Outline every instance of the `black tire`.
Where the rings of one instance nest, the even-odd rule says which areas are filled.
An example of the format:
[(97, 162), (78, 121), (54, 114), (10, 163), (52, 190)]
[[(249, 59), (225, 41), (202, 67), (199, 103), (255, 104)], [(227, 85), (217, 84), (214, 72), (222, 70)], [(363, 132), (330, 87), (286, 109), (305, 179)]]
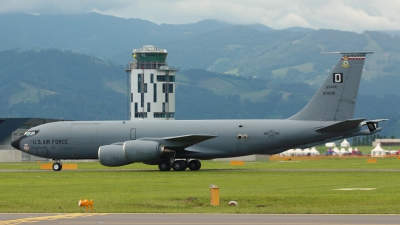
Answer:
[(167, 171), (171, 170), (171, 164), (168, 162), (160, 162), (158, 166), (160, 171)]
[(54, 171), (61, 171), (62, 167), (63, 166), (59, 163), (53, 163), (52, 168)]
[(178, 171), (182, 171), (186, 169), (187, 167), (186, 162), (183, 160), (176, 160), (172, 165), (173, 170)]
[(190, 170), (195, 171), (199, 170), (201, 167), (201, 162), (198, 160), (192, 160), (190, 161), (188, 166)]

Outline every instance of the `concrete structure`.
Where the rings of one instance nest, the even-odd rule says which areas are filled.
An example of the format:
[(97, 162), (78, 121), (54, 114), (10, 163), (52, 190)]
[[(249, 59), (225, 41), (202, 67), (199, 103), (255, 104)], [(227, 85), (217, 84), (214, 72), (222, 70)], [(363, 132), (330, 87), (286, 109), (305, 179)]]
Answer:
[(147, 45), (140, 49), (134, 49), (132, 54), (134, 61), (130, 63), (129, 67), (126, 71), (128, 74), (128, 93), (130, 93), (130, 97), (128, 101), (128, 116), (130, 120), (141, 119), (174, 119), (175, 115), (175, 72), (179, 70), (168, 66), (166, 62), (167, 54), (167, 50), (158, 48), (155, 46)]
[(374, 140), (376, 141), (372, 142), (372, 146), (377, 146), (379, 144), (382, 146), (400, 146), (400, 139), (376, 139)]
[(37, 126), (41, 124), (58, 121), (60, 120), (47, 119), (35, 118), (1, 118), (0, 121), (0, 162), (10, 162), (33, 161), (47, 161), (48, 159), (38, 157), (27, 154), (15, 149), (11, 145), (11, 141), (17, 138), (25, 133), (25, 132), (32, 127)]

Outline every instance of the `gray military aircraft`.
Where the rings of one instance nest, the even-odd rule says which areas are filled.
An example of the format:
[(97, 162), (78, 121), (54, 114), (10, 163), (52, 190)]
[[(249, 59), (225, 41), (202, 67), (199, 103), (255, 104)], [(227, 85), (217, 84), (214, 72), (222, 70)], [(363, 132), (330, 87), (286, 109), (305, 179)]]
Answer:
[[(381, 131), (377, 124), (385, 119), (366, 121), (362, 118), (353, 118), (360, 81), (366, 54), (372, 54), (372, 52), (336, 52), (341, 54), (341, 58), (308, 104), (298, 113), (287, 119), (261, 120), (168, 120), (104, 121), (67, 121), (44, 124), (30, 129), (22, 136), (11, 143), (13, 147), (29, 154), (54, 159), (53, 170), (59, 172), (62, 168), (61, 159), (98, 159), (103, 166), (121, 166), (137, 162), (158, 166), (161, 171), (168, 171), (172, 168), (178, 172), (186, 169), (199, 170), (201, 166), (199, 159), (209, 159), (242, 156), (256, 154), (276, 154), (292, 148), (305, 148), (337, 140), (363, 135), (368, 135)], [(361, 129), (365, 124), (367, 129)]]

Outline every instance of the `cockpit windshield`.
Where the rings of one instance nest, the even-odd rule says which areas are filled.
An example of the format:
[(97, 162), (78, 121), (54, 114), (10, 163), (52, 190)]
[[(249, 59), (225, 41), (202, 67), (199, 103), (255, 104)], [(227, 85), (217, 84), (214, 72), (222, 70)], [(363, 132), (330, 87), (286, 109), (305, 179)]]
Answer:
[(40, 131), (36, 130), (28, 130), (27, 133), (26, 131), (24, 135), (30, 137), (28, 136), (32, 136), (38, 133)]

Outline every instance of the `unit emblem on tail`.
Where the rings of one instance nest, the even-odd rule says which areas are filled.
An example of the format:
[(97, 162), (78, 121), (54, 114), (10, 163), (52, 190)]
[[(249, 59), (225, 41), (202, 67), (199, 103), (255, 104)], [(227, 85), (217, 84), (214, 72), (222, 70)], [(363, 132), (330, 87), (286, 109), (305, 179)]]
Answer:
[(348, 56), (344, 56), (343, 58), (342, 67), (345, 68), (349, 68), (350, 66), (348, 59), (349, 59)]

